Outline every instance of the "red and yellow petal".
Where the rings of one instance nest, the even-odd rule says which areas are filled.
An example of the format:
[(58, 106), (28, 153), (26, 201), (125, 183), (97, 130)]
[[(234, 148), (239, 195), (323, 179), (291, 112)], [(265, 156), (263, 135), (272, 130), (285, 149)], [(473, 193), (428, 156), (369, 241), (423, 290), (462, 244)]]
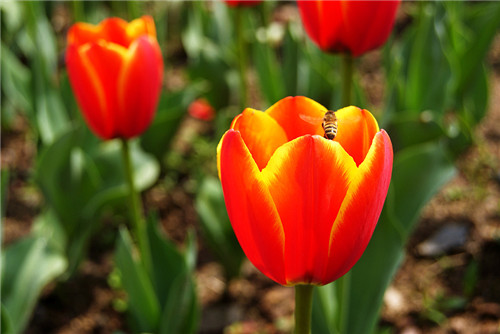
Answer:
[[(397, 9), (400, 3), (399, 1), (344, 1), (344, 29), (345, 33), (343, 39), (355, 57), (380, 46), (386, 41), (393, 27)], [(348, 20), (354, 16), (357, 20)]]
[(386, 132), (383, 130), (375, 135), (372, 145), (365, 159), (354, 176), (341, 208), (331, 230), (329, 246), (329, 254), (330, 262), (323, 277), (323, 285), (333, 281), (344, 275), (358, 261), (365, 249), (372, 235), (381, 212), (386, 196), (391, 178), (393, 157), (392, 144)]
[(323, 131), (321, 125), (327, 109), (320, 104), (311, 99), (301, 96), (297, 96), (295, 97), (287, 97), (279, 101), (266, 110), (266, 114), (275, 119), (278, 124), (282, 127), (286, 134), (289, 141), (301, 136), (313, 134), (323, 135)]
[(68, 44), (73, 45), (81, 46), (88, 43), (95, 43), (100, 40), (101, 40), (120, 45), (126, 48), (129, 46), (129, 41), (126, 32), (127, 22), (119, 18), (107, 18), (97, 25), (78, 22), (69, 29), (67, 38)]
[(271, 195), (279, 214), (285, 235), (285, 263), (287, 284), (306, 283), (319, 283), (328, 264), (328, 248), (331, 228), (349, 187), (351, 176), (357, 170), (354, 162), (338, 143), (326, 140), (321, 137), (308, 135), (296, 139), (280, 147), (271, 158), (267, 166), (262, 172), (262, 178)]
[(304, 27), (307, 33), (310, 37), (322, 50), (327, 51), (337, 45), (339, 45), (340, 40), (339, 38), (342, 27), (341, 3), (338, 1), (313, 1), (308, 0), (304, 1), (298, 1), (298, 6)]
[(126, 28), (126, 32), (129, 39), (129, 44), (134, 40), (142, 35), (148, 35), (156, 39), (156, 30), (153, 18), (150, 16), (142, 16), (142, 17), (134, 20), (129, 23)]
[(116, 81), (119, 74), (125, 50), (121, 50), (113, 45), (109, 48), (105, 42), (97, 44), (89, 44), (81, 47), (69, 46), (66, 57), (69, 78), (79, 104), (88, 123), (94, 132), (104, 139), (108, 139), (112, 137), (113, 133), (113, 118), (114, 102), (116, 98)]
[(351, 155), (358, 166), (362, 163), (372, 144), (372, 141), (375, 135), (379, 130), (377, 122), (373, 116), (369, 111), (352, 106), (336, 111), (338, 129), (335, 141), (339, 142), (349, 155)]
[(144, 35), (148, 35), (156, 38), (156, 32), (153, 19), (149, 16), (144, 16), (134, 20), (129, 23), (123, 19), (114, 17), (105, 19), (98, 25), (78, 22), (69, 29), (67, 38), (68, 44), (80, 46), (89, 43), (94, 43), (100, 40), (104, 40), (110, 43), (113, 43), (128, 48), (133, 41), (140, 36)]
[(154, 116), (160, 94), (163, 77), (163, 61), (160, 49), (156, 40), (149, 36), (141, 36), (132, 43), (125, 57), (125, 61), (117, 84), (117, 97), (118, 105), (116, 119), (117, 124), (115, 136), (121, 136), (128, 138), (135, 136), (141, 133), (148, 127)]
[(279, 216), (270, 194), (261, 178), (259, 169), (238, 131), (230, 130), (222, 137), (218, 150), (219, 170), (228, 214), (238, 241), (249, 259), (262, 273), (281, 284), (286, 284), (284, 268), (284, 235)]
[(287, 137), (281, 126), (277, 123), (275, 119), (271, 117), (266, 113), (249, 108), (246, 108), (233, 122), (231, 128), (240, 132), (243, 140), (250, 152), (260, 170), (264, 168), (277, 148), (287, 142)]

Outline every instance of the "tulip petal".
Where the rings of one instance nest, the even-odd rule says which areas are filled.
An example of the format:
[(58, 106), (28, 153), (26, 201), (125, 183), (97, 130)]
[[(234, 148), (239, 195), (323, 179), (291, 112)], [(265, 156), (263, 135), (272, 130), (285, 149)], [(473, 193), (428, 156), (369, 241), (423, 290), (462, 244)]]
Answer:
[(337, 142), (326, 140), (322, 137), (307, 135), (292, 141), (280, 147), (271, 158), (267, 166), (262, 172), (262, 178), (270, 192), (280, 216), (285, 234), (285, 263), (287, 284), (304, 283), (319, 283), (328, 264), (328, 248), (331, 228), (335, 218), (349, 187), (351, 176), (357, 170), (354, 161), (342, 148)]
[(141, 36), (132, 43), (128, 51), (123, 69), (120, 75), (118, 85), (118, 95), (117, 100), (119, 105), (116, 120), (118, 123), (116, 136), (122, 136), (129, 138), (137, 135), (141, 133), (147, 128), (154, 116), (158, 101), (163, 77), (163, 62), (161, 52), (158, 44), (155, 39), (149, 36)]
[(148, 35), (156, 38), (156, 32), (153, 19), (149, 16), (144, 16), (129, 23), (121, 18), (107, 18), (97, 25), (78, 22), (69, 29), (67, 39), (69, 44), (80, 46), (89, 43), (95, 42), (101, 39), (111, 43), (117, 44), (122, 46), (128, 48), (135, 39), (142, 35)]
[(273, 201), (265, 185), (261, 179), (261, 174), (248, 149), (242, 139), (241, 134), (237, 131), (229, 130), (222, 138), (218, 148), (218, 156), (222, 186), (228, 214), (235, 233), (242, 248), (249, 259), (262, 273), (281, 284), (286, 284), (284, 272), (284, 242), (283, 229)]
[(340, 40), (343, 18), (342, 20), (341, 5), (340, 1), (315, 1), (307, 0), (305, 1), (298, 1), (298, 7), (305, 30), (312, 40), (324, 51), (328, 51), (331, 49), (338, 51), (345, 49), (345, 45), (340, 45), (341, 39)]
[(320, 104), (308, 98), (301, 96), (297, 96), (295, 97), (287, 97), (279, 101), (266, 110), (266, 113), (278, 122), (285, 132), (289, 141), (301, 136), (309, 134), (314, 134), (323, 135), (322, 122), (327, 109)]
[(154, 21), (151, 16), (144, 16), (134, 20), (129, 23), (126, 28), (126, 32), (128, 37), (131, 42), (142, 35), (148, 35), (152, 37), (156, 38), (156, 31)]
[(115, 44), (109, 44), (102, 40), (97, 43), (92, 43), (78, 48), (72, 45), (68, 46), (67, 59), (67, 65), (70, 81), (85, 118), (90, 126), (98, 135), (104, 139), (110, 139), (113, 135), (114, 112), (116, 109), (116, 84), (123, 62), (124, 57), (126, 50)]
[(270, 158), (278, 147), (287, 142), (287, 136), (279, 124), (271, 117), (266, 113), (249, 108), (246, 108), (233, 122), (231, 128), (240, 132), (243, 140), (260, 170), (262, 170), (267, 164)]
[(322, 283), (326, 284), (337, 279), (346, 273), (358, 261), (365, 249), (372, 235), (381, 212), (390, 182), (393, 158), (392, 145), (386, 132), (383, 130), (375, 135), (372, 146), (353, 179), (331, 231), (330, 238), (329, 256), (331, 260), (327, 268)]
[[(383, 44), (387, 39), (392, 29), (395, 19), (396, 14), (400, 1), (343, 1), (344, 29), (344, 34), (342, 35), (343, 43), (348, 46), (354, 57), (358, 56), (368, 51), (376, 48)], [(356, 20), (351, 20), (348, 18), (356, 18)]]
[(358, 166), (362, 163), (372, 144), (372, 141), (375, 135), (379, 130), (378, 125), (374, 117), (369, 111), (352, 106), (336, 111), (338, 129), (335, 141), (339, 142), (351, 157), (352, 156)]

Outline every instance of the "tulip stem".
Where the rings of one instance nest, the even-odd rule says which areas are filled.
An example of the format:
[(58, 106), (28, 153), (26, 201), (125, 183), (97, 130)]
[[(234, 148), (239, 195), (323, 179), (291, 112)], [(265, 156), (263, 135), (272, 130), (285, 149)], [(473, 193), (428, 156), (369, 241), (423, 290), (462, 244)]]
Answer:
[(312, 303), (313, 291), (314, 285), (295, 285), (295, 330), (294, 334), (310, 334), (311, 332)]
[(237, 58), (239, 70), (240, 88), (240, 97), (239, 95), (240, 108), (241, 112), (247, 105), (247, 95), (246, 72), (246, 49), (244, 31), (244, 24), (242, 14), (244, 8), (234, 8), (235, 10), (234, 21), (236, 33), (237, 45)]
[(346, 107), (352, 105), (352, 97), (353, 75), (354, 59), (350, 53), (345, 53), (342, 57), (342, 107)]
[(132, 230), (136, 240), (137, 240), (142, 262), (147, 272), (150, 273), (152, 268), (151, 263), (151, 259), (149, 245), (144, 217), (143, 216), (139, 197), (135, 187), (133, 173), (133, 169), (131, 160), (130, 147), (129, 143), (127, 139), (122, 138), (122, 153), (126, 179), (129, 189), (129, 202), (132, 225)]

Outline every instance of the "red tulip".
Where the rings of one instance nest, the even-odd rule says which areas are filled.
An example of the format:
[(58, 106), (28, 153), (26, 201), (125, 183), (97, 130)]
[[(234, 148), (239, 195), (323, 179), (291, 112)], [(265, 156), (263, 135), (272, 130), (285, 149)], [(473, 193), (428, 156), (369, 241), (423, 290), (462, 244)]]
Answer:
[(206, 99), (202, 98), (199, 98), (190, 103), (190, 104), (188, 108), (188, 113), (193, 117), (201, 120), (208, 121), (212, 120), (215, 116), (215, 111), (214, 109)]
[(96, 26), (85, 23), (77, 23), (70, 28), (67, 37), (68, 46), (66, 56), (66, 61), (70, 82), (81, 110), (88, 125), (95, 134), (104, 139), (119, 138), (131, 138), (139, 135), (148, 127), (154, 116), (158, 101), (163, 77), (163, 62), (160, 48), (156, 39), (156, 33), (153, 19), (147, 15), (129, 23), (119, 18), (106, 19)]
[(386, 132), (379, 129), (376, 121), (369, 111), (352, 106), (336, 111), (338, 130), (334, 140), (325, 139), (321, 123), (327, 109), (306, 97), (288, 97), (278, 102), (264, 112), (248, 108), (234, 119), (230, 130), (225, 133), (218, 146), (218, 167), (228, 213), (235, 233), (247, 257), (261, 272), (282, 285), (309, 284), (325, 285), (341, 277), (356, 263), (364, 251), (371, 237), (382, 209), (391, 177), (393, 155), (391, 142)]
[(355, 57), (382, 45), (387, 39), (392, 29), (400, 0), (388, 1), (352, 1), (346, 0), (338, 1), (307, 0), (298, 1), (298, 5), (303, 24), (308, 35), (323, 51), (336, 52), (349, 52)]
[(236, 7), (253, 6), (257, 5), (263, 1), (261, 0), (224, 0), (228, 6), (232, 7)]

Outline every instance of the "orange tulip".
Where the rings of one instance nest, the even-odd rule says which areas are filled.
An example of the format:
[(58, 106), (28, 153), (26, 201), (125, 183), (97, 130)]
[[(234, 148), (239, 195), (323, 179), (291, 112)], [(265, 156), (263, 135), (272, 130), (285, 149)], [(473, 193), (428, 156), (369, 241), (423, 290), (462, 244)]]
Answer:
[(297, 1), (304, 28), (309, 36), (323, 51), (336, 52), (349, 52), (355, 57), (382, 45), (387, 39), (392, 29), (400, 0), (388, 1), (354, 1), (344, 0), (338, 1), (316, 0)]
[(326, 109), (314, 101), (304, 97), (288, 97), (276, 103), (264, 112), (248, 108), (234, 119), (230, 130), (225, 133), (218, 146), (218, 167), (228, 213), (235, 233), (247, 257), (261, 272), (282, 285), (309, 284), (324, 285), (336, 280), (350, 270), (363, 253), (371, 237), (382, 209), (391, 177), (393, 155), (391, 142), (386, 132), (379, 129), (376, 121), (370, 112), (352, 106), (336, 111), (338, 130), (334, 140), (325, 139), (321, 123)]
[(163, 61), (160, 48), (156, 39), (156, 33), (153, 19), (147, 15), (129, 23), (119, 18), (106, 19), (96, 26), (85, 23), (77, 23), (70, 28), (67, 37), (68, 46), (66, 56), (66, 61), (70, 82), (81, 110), (88, 125), (95, 134), (103, 139), (120, 138), (130, 138), (140, 135), (149, 125), (154, 117), (163, 78)]

